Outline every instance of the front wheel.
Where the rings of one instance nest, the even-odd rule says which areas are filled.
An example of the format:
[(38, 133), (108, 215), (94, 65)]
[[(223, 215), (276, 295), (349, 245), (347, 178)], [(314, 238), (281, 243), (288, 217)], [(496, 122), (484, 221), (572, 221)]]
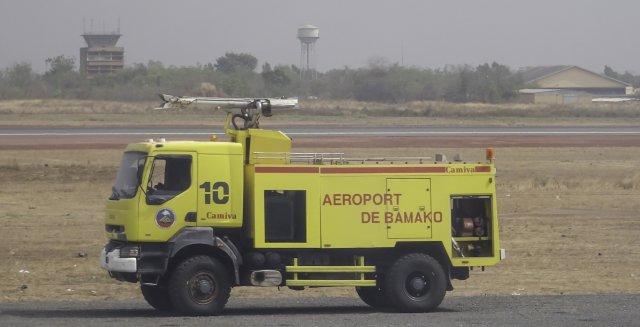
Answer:
[(169, 293), (167, 287), (159, 286), (141, 285), (141, 291), (143, 296), (147, 303), (157, 310), (161, 312), (173, 311), (173, 305), (169, 297)]
[(445, 295), (447, 286), (447, 278), (442, 267), (437, 260), (430, 256), (420, 253), (412, 253), (399, 258), (390, 268), (385, 278), (385, 291), (389, 300), (399, 311), (406, 312), (426, 312), (435, 309), (442, 301)]
[(169, 281), (169, 292), (171, 300), (175, 308), (180, 312), (187, 315), (197, 316), (208, 315), (216, 315), (220, 314), (226, 304), (230, 294), (230, 278), (228, 272), (224, 267), (217, 259), (203, 255), (198, 255), (186, 259), (177, 266), (173, 272)]
[(356, 291), (361, 300), (368, 305), (375, 309), (384, 309), (390, 307), (389, 301), (387, 299), (384, 290), (378, 287), (356, 287)]

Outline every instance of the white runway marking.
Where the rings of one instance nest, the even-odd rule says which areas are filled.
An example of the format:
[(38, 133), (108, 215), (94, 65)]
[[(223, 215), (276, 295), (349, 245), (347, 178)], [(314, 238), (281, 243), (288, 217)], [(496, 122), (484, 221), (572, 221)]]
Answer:
[(195, 132), (191, 133), (187, 132), (179, 132), (157, 133), (152, 132), (148, 133), (142, 132), (128, 132), (124, 133), (116, 132), (87, 132), (85, 133), (0, 133), (0, 136), (115, 136), (138, 135), (224, 135), (224, 133), (205, 133)]
[[(640, 131), (427, 131), (385, 132), (290, 132), (285, 134), (295, 136), (386, 136), (404, 136), (427, 135), (640, 135)], [(59, 133), (49, 132), (41, 133), (0, 133), (0, 136), (116, 136), (141, 135), (226, 135), (223, 133), (189, 132), (89, 132), (63, 132)]]

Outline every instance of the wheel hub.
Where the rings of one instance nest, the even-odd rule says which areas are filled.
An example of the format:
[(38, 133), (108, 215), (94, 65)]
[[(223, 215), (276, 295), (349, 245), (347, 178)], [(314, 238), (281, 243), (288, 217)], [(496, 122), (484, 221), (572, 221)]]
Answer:
[(191, 299), (200, 304), (206, 304), (211, 302), (215, 298), (216, 288), (215, 282), (212, 276), (206, 273), (200, 273), (193, 277), (189, 282), (189, 292)]
[(209, 281), (207, 280), (199, 280), (197, 284), (197, 290), (202, 294), (208, 294), (212, 292), (213, 288), (213, 287)]
[(414, 291), (419, 292), (423, 290), (426, 286), (426, 282), (424, 278), (420, 277), (414, 277), (410, 282), (410, 286)]
[(423, 297), (428, 294), (430, 286), (429, 280), (424, 273), (420, 272), (415, 272), (406, 277), (405, 283), (405, 291), (409, 296), (415, 300), (419, 300)]

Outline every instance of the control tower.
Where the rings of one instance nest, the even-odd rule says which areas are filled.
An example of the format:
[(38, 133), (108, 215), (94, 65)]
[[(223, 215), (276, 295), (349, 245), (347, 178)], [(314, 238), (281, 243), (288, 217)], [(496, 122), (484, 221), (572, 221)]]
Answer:
[(85, 74), (89, 78), (101, 75), (113, 73), (123, 69), (124, 65), (124, 48), (115, 46), (121, 35), (119, 31), (110, 33), (85, 33), (82, 35), (88, 47), (80, 48), (80, 72)]

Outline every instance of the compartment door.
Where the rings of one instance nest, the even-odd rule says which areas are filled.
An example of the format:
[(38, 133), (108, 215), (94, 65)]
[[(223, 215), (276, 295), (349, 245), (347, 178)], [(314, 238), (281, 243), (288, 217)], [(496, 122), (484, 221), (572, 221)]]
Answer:
[(432, 223), (430, 185), (430, 179), (387, 179), (387, 193), (392, 195), (393, 203), (387, 205), (387, 211), (385, 214), (385, 222), (387, 225), (387, 237), (390, 239), (430, 239), (432, 236)]

